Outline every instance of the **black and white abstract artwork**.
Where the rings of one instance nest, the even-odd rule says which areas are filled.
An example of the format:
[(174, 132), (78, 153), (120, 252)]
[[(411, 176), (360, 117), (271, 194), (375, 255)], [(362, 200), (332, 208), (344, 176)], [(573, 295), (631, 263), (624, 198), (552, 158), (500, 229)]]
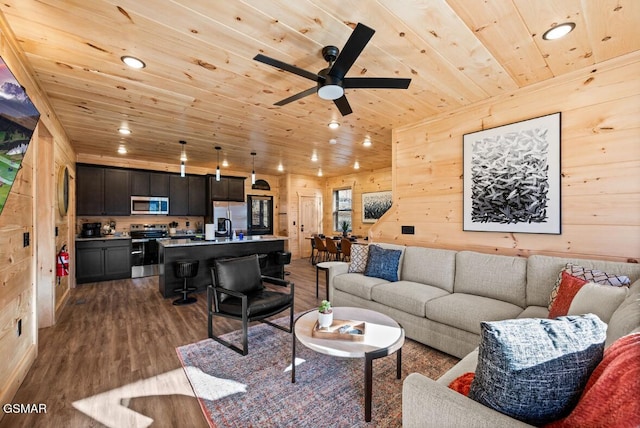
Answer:
[(469, 134), (463, 136), (464, 160), (464, 210), (463, 230), (555, 234), (561, 234), (560, 203), (560, 112)]
[(384, 191), (380, 192), (362, 193), (363, 218), (362, 219), (363, 223), (375, 223), (392, 205), (392, 191)]

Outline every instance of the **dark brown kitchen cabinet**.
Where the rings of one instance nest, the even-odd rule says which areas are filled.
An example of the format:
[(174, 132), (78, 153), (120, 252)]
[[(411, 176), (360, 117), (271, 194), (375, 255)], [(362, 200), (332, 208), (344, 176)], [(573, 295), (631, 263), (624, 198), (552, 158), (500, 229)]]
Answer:
[(183, 178), (176, 174), (171, 174), (169, 180), (170, 184), (169, 207), (169, 215), (188, 216), (204, 216), (206, 207), (205, 193), (206, 187), (206, 176), (189, 175)]
[(208, 196), (208, 201), (233, 201), (244, 202), (245, 198), (244, 187), (245, 177), (238, 177), (222, 176), (220, 182), (216, 180), (215, 176), (208, 176), (209, 181)]
[(189, 199), (188, 195), (189, 189), (189, 182), (187, 177), (182, 177), (176, 174), (171, 174), (169, 180), (169, 188), (170, 192), (169, 199), (169, 215), (178, 216), (188, 215), (189, 205)]
[(76, 241), (76, 280), (78, 284), (128, 278), (131, 277), (131, 239), (93, 239), (84, 241)]
[(130, 215), (130, 179), (129, 170), (123, 169), (84, 165), (77, 165), (76, 170), (76, 175), (77, 215)]
[(188, 215), (193, 216), (204, 216), (206, 212), (206, 176), (188, 176), (188, 185), (189, 189), (188, 202)]
[(169, 179), (170, 177), (168, 173), (158, 172), (149, 172), (149, 196), (162, 197), (169, 197)]
[(130, 170), (131, 190), (130, 194), (133, 196), (144, 196), (165, 197), (169, 197), (169, 174), (167, 173), (148, 171)]

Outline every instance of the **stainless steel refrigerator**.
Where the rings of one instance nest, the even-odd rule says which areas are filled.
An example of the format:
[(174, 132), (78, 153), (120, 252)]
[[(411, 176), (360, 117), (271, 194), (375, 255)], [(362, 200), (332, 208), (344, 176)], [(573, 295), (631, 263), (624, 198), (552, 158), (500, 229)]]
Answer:
[[(216, 234), (220, 235), (235, 232), (237, 234), (241, 232), (245, 234), (247, 233), (247, 204), (243, 202), (227, 202), (213, 201), (213, 215), (214, 225), (216, 225)], [(231, 220), (231, 231), (227, 230), (228, 226), (224, 220), (225, 219)], [(224, 219), (221, 221), (218, 219)]]

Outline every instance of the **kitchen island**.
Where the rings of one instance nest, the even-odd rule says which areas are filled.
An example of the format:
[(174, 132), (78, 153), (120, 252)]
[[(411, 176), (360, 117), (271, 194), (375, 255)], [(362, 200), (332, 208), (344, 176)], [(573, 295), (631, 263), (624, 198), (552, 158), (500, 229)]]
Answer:
[(223, 238), (209, 241), (205, 240), (175, 239), (159, 240), (159, 291), (165, 298), (178, 296), (174, 289), (183, 287), (183, 280), (176, 277), (174, 273), (174, 265), (176, 261), (187, 259), (200, 261), (197, 276), (188, 280), (189, 286), (196, 287), (198, 292), (206, 290), (207, 286), (211, 284), (211, 277), (210, 268), (214, 266), (214, 260), (218, 258), (238, 257), (253, 254), (259, 254), (261, 258), (261, 268), (262, 274), (279, 278), (284, 278), (284, 266), (282, 254), (285, 250), (285, 243), (289, 238), (267, 235), (244, 237), (243, 240)]

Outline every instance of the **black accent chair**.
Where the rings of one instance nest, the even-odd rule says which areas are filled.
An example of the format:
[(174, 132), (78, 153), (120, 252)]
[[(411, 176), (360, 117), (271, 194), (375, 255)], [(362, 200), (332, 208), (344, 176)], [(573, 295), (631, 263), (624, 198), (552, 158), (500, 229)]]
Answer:
[[(211, 269), (212, 283), (207, 289), (208, 313), (208, 336), (244, 356), (248, 354), (248, 324), (256, 320), (270, 325), (288, 333), (292, 332), (294, 312), (294, 283), (285, 280), (261, 275), (258, 254), (241, 257), (215, 260), (214, 265)], [(242, 349), (222, 339), (214, 334), (213, 327), (213, 319), (218, 316), (242, 321)], [(275, 324), (265, 319), (290, 308), (289, 329)], [(263, 281), (279, 286), (290, 287), (290, 293), (283, 293), (265, 288)]]

